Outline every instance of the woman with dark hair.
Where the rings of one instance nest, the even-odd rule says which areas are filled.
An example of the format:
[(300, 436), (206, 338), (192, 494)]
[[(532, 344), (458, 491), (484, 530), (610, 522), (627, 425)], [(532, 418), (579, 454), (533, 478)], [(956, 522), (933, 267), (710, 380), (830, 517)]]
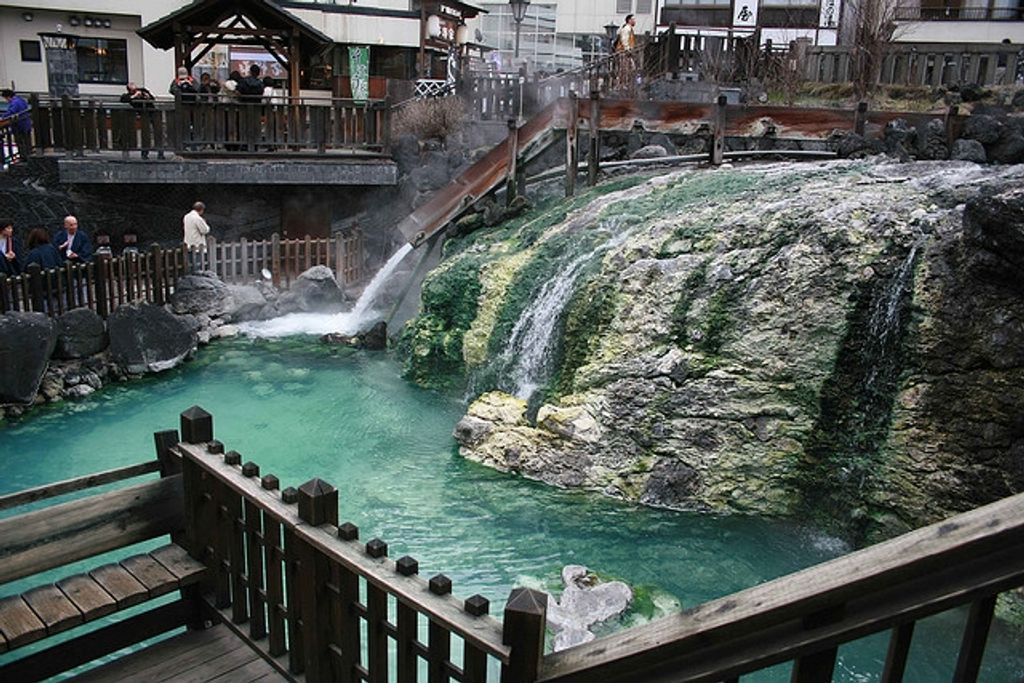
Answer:
[(58, 268), (60, 264), (60, 256), (57, 250), (51, 243), (47, 231), (40, 226), (31, 230), (28, 239), (28, 254), (25, 260), (25, 266), (35, 263), (39, 264), (42, 269)]

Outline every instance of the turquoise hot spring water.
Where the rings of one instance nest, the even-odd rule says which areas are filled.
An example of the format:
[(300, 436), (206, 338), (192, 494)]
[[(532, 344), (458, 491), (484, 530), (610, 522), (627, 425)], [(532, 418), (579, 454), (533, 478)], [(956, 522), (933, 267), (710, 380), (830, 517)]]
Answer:
[[(628, 504), (593, 493), (563, 491), (493, 471), (460, 458), (450, 433), (465, 408), (459, 399), (418, 389), (401, 379), (399, 365), (387, 355), (333, 350), (308, 337), (282, 341), (240, 340), (213, 344), (181, 368), (136, 382), (109, 386), (83, 401), (43, 407), (18, 420), (0, 424), (0, 494), (153, 458), (152, 432), (177, 427), (179, 412), (196, 403), (214, 414), (215, 436), (288, 486), (318, 476), (339, 487), (342, 519), (357, 523), (366, 539), (377, 535), (389, 543), (391, 556), (410, 554), (419, 560), (422, 574), (448, 573), (460, 597), (481, 593), (492, 601), (492, 614), (499, 614), (509, 590), (517, 584), (559, 589), (559, 571), (567, 563), (583, 564), (602, 575), (622, 579), (638, 589), (638, 607), (618, 623), (604, 625), (603, 634), (678, 604), (686, 608), (840, 555), (848, 549), (839, 541), (793, 522), (657, 510)], [(954, 612), (924, 621), (915, 633), (908, 682), (921, 683), (950, 680), (965, 612)], [(1024, 679), (1020, 636), (1004, 625), (996, 625), (985, 658), (982, 681), (1017, 683)], [(835, 680), (853, 682), (878, 680), (888, 639), (882, 634), (842, 647)], [(787, 665), (742, 679), (757, 681), (788, 681)], [(2, 596), (23, 589), (32, 582), (27, 580), (0, 587)]]

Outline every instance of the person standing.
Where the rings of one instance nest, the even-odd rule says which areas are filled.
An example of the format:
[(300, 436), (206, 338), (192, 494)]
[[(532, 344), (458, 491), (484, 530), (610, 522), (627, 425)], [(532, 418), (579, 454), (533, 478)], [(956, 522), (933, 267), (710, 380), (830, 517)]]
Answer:
[(636, 48), (635, 26), (636, 22), (634, 15), (629, 14), (618, 31), (614, 46), (615, 57), (618, 62), (619, 89), (630, 89), (633, 84), (633, 75), (635, 71), (634, 55), (632, 51)]
[(636, 41), (635, 30), (636, 20), (634, 15), (630, 14), (625, 17), (623, 25), (619, 28), (615, 44), (615, 52), (623, 52), (633, 50), (636, 46)]
[(23, 256), (20, 245), (15, 241), (13, 221), (6, 219), (0, 219), (0, 274), (11, 276), (18, 275), (21, 271), (21, 262)]
[(11, 89), (3, 89), (0, 93), (7, 102), (7, 110), (2, 120), (10, 120), (15, 137), (19, 157), (24, 158), (30, 153), (31, 145), (32, 122), (28, 103)]
[(197, 97), (197, 88), (195, 80), (190, 74), (187, 68), (183, 66), (177, 69), (177, 76), (171, 83), (169, 87), (169, 93), (176, 96), (180, 95), (181, 102), (195, 102)]
[(87, 234), (79, 229), (77, 218), (71, 214), (63, 220), (63, 229), (57, 233), (52, 243), (56, 248), (63, 262), (82, 263), (89, 263), (92, 259), (92, 247), (91, 242)]
[(193, 272), (198, 270), (203, 260), (202, 255), (206, 245), (206, 236), (212, 231), (203, 216), (205, 212), (205, 203), (198, 201), (193, 204), (192, 209), (183, 218), (183, 241), (188, 249), (191, 263), (190, 267)]

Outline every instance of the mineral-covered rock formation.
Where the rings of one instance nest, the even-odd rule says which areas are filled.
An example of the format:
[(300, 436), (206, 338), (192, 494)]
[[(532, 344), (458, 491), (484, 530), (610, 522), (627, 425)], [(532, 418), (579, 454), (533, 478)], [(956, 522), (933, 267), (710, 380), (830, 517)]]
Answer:
[(561, 486), (580, 486), (645, 503), (700, 510), (812, 515), (862, 540), (885, 536), (1024, 489), (1024, 234), (1021, 187), (1024, 167), (993, 168), (954, 162), (893, 163), (874, 160), (696, 170), (614, 180), (569, 202), (550, 201), (516, 220), (451, 240), (441, 265), (424, 284), (422, 314), (406, 328), (401, 342), (408, 376), (422, 383), (455, 385), (467, 378), (475, 401), (455, 431), (463, 456)]

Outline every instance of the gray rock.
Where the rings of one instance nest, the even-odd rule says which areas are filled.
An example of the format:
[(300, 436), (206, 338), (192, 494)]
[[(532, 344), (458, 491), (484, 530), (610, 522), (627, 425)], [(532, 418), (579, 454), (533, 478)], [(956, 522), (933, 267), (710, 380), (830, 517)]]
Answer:
[(175, 313), (182, 314), (206, 314), (212, 317), (222, 315), (226, 308), (229, 296), (228, 286), (215, 277), (210, 277), (205, 274), (185, 275), (178, 279), (175, 285), (175, 291), (170, 298), (170, 303)]
[(915, 127), (911, 125), (904, 119), (896, 119), (886, 124), (883, 134), (883, 139), (886, 152), (903, 160), (907, 160), (910, 155), (909, 151), (916, 146), (917, 131)]
[(98, 314), (88, 308), (79, 308), (66, 313), (57, 319), (58, 337), (55, 353), (55, 358), (68, 359), (84, 358), (101, 352), (108, 346), (108, 339), (105, 324)]
[(1011, 102), (1011, 106), (1017, 109), (1024, 109), (1024, 88), (1016, 92), (1013, 96)]
[(263, 293), (262, 289), (254, 285), (227, 285), (228, 296), (223, 313), (225, 319), (232, 322), (239, 322), (257, 319), (261, 317), (263, 310), (268, 302)]
[(197, 334), (186, 322), (162, 308), (149, 304), (124, 304), (113, 311), (108, 319), (111, 359), (129, 374), (137, 374), (167, 370), (178, 365), (193, 352), (197, 344)]
[(465, 415), (457, 424), (454, 429), (453, 436), (460, 445), (471, 446), (479, 442), (490, 433), (493, 427), (491, 422), (469, 415)]
[(341, 311), (346, 299), (344, 292), (337, 282), (332, 271), (327, 266), (315, 266), (299, 276), (293, 284), (290, 290), (282, 294), (277, 303), (277, 307), (282, 313), (299, 311), (308, 312), (312, 311), (323, 312)]
[(1009, 126), (1005, 126), (1002, 131), (997, 141), (988, 147), (987, 154), (990, 161), (1006, 164), (1012, 164), (1024, 162), (1024, 135)]
[(71, 399), (80, 399), (88, 396), (95, 392), (95, 389), (91, 386), (87, 384), (80, 384), (69, 388), (68, 388), (63, 392), (65, 397)]
[(987, 162), (987, 155), (984, 147), (979, 141), (970, 139), (959, 139), (954, 142), (950, 155), (951, 160), (971, 161), (976, 163), (983, 164)]
[(36, 398), (49, 361), (57, 342), (57, 325), (43, 313), (23, 313), (17, 312), (0, 316), (0, 403), (10, 403), (31, 404)]
[(946, 132), (942, 119), (930, 119), (923, 130), (918, 132), (917, 143), (917, 155), (918, 159), (935, 160), (948, 159), (949, 151), (946, 141)]
[(676, 459), (660, 458), (653, 467), (640, 499), (642, 503), (652, 505), (676, 508), (684, 508), (693, 507), (693, 501), (700, 487), (700, 476), (695, 469)]
[(601, 582), (582, 565), (568, 565), (561, 570), (564, 590), (557, 600), (549, 595), (547, 619), (548, 624), (555, 632), (554, 650), (558, 651), (592, 640), (595, 635), (589, 630), (592, 626), (622, 614), (629, 606), (633, 597), (632, 590), (622, 581)]
[(653, 133), (648, 140), (648, 145), (655, 145), (663, 147), (666, 151), (667, 155), (672, 156), (676, 155), (678, 153), (675, 145), (669, 137), (662, 133)]
[(668, 156), (668, 151), (660, 145), (647, 145), (633, 152), (630, 156), (631, 159), (648, 159), (663, 158)]
[(1000, 120), (993, 116), (982, 114), (973, 114), (967, 120), (964, 130), (963, 137), (968, 139), (975, 140), (985, 145), (993, 144), (998, 141), (1004, 125)]

